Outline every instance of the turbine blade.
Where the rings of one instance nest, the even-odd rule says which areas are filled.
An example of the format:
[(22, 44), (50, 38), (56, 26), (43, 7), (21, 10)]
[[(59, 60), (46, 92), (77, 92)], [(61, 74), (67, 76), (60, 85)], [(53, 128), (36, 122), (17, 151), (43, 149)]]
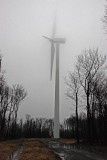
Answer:
[(52, 40), (55, 36), (56, 32), (56, 27), (57, 15), (57, 8), (56, 8), (54, 13), (54, 17), (52, 30)]
[(52, 75), (53, 65), (55, 52), (55, 48), (53, 40), (55, 36), (56, 32), (56, 11), (55, 9), (55, 14), (53, 23), (52, 34), (52, 40), (50, 40), (51, 44), (51, 66), (50, 77), (50, 81), (52, 79)]
[(55, 51), (54, 43), (52, 41), (51, 43), (51, 67), (50, 78), (51, 81), (52, 77), (53, 64)]
[(41, 36), (49, 40), (50, 41), (52, 41), (52, 39), (45, 36)]

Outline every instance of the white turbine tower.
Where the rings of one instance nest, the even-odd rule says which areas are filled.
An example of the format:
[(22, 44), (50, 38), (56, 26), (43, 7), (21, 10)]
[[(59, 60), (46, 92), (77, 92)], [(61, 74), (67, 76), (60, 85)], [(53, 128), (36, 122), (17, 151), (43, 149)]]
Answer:
[(59, 133), (60, 129), (59, 116), (60, 98), (59, 100), (59, 47), (61, 43), (65, 43), (65, 38), (55, 38), (56, 28), (56, 19), (55, 17), (54, 26), (53, 24), (53, 29), (52, 38), (50, 38), (43, 36), (43, 37), (48, 39), (50, 41), (51, 45), (51, 67), (50, 78), (52, 78), (52, 75), (53, 63), (55, 51), (56, 51), (56, 65), (55, 80), (55, 103), (54, 118), (54, 128), (53, 133), (54, 131), (53, 135), (54, 133), (54, 138), (58, 138), (60, 137)]

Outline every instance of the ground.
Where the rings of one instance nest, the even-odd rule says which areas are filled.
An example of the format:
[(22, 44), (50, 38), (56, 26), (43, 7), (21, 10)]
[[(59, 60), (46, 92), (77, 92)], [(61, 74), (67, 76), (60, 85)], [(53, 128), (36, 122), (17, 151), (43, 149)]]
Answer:
[(41, 142), (36, 139), (28, 139), (30, 140), (26, 140), (24, 143), (24, 147), (25, 145), (23, 152), (23, 153), (20, 158), (20, 160), (60, 160), (60, 159), (54, 152)]
[(17, 149), (18, 146), (23, 143), (23, 140), (10, 140), (6, 141), (0, 141), (0, 160), (6, 160), (9, 155), (16, 149)]
[[(80, 144), (81, 148), (86, 148), (87, 149), (88, 147), (88, 150), (98, 152), (106, 156), (107, 156), (107, 145), (97, 145), (95, 144), (91, 145), (87, 142), (85, 142), (81, 140), (80, 141), (79, 146)], [(66, 144), (71, 145), (69, 144), (73, 145), (71, 144), (76, 144), (76, 139), (59, 139), (58, 141), (64, 144)]]
[(66, 144), (72, 144), (76, 143), (76, 139), (58, 139), (59, 142)]
[[(1, 141), (0, 144), (0, 160), (7, 160), (8, 156), (12, 154), (10, 153), (14, 153), (17, 152), (18, 148), (22, 148), (23, 149), (20, 153), (18, 160), (59, 160), (61, 159), (57, 156), (59, 155), (61, 157), (65, 157), (64, 160), (72, 160), (70, 159), (81, 160), (90, 160), (90, 157), (96, 160), (96, 157), (98, 157), (98, 155), (105, 158), (103, 159), (105, 160), (106, 158), (104, 157), (107, 157), (107, 146), (96, 146), (98, 145), (91, 146), (86, 143), (82, 143), (77, 146), (75, 144), (76, 140), (74, 139), (57, 139), (59, 140), (53, 139), (21, 139), (19, 140), (15, 140)], [(53, 148), (49, 146), (53, 145)], [(88, 158), (86, 158), (87, 156), (88, 154)], [(57, 153), (59, 154), (56, 154)], [(73, 158), (70, 158), (71, 157)]]
[(20, 139), (22, 140), (17, 140), (1, 141), (0, 144), (0, 160), (6, 160), (11, 153), (12, 153), (16, 150), (17, 150), (18, 147), (23, 146), (23, 150), (19, 157), (19, 160), (60, 160), (60, 158), (50, 149), (45, 145), (41, 142), (37, 140), (39, 139)]

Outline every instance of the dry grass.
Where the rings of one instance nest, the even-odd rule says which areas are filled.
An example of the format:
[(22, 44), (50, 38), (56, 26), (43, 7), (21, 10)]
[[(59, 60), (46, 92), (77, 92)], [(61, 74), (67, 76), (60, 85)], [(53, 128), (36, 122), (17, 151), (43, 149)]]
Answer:
[(15, 150), (16, 150), (19, 145), (22, 144), (24, 145), (24, 149), (21, 155), (20, 156), (19, 160), (60, 160), (60, 158), (50, 149), (38, 140), (36, 139), (25, 139), (23, 140), (17, 140), (1, 141), (0, 144), (0, 160), (6, 160), (9, 155)]
[(21, 140), (10, 140), (8, 141), (1, 141), (0, 144), (0, 160), (6, 160), (9, 155), (14, 151), (21, 142)]
[(30, 139), (26, 141), (24, 145), (25, 145), (25, 147), (23, 151), (23, 153), (20, 158), (20, 160), (60, 160), (60, 158), (55, 154), (54, 153), (54, 152), (42, 143), (40, 142), (36, 139)]
[(58, 139), (59, 142), (66, 144), (72, 144), (76, 143), (76, 139)]

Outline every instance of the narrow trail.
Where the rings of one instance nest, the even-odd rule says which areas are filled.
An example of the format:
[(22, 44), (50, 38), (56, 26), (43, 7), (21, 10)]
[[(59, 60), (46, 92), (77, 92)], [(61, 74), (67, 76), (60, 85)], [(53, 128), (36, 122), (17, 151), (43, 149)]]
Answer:
[(50, 148), (57, 154), (58, 154), (61, 159), (64, 160), (107, 160), (107, 157), (105, 157), (102, 155), (101, 155), (97, 152), (93, 150), (89, 150), (91, 149), (87, 147), (85, 148), (81, 147), (81, 145), (72, 144), (68, 145), (70, 144), (63, 144), (59, 142), (54, 140), (40, 139), (40, 141), (47, 145)]
[(23, 146), (19, 146), (15, 151), (13, 151), (11, 155), (10, 154), (6, 160), (19, 160), (19, 156), (20, 156), (23, 150)]

